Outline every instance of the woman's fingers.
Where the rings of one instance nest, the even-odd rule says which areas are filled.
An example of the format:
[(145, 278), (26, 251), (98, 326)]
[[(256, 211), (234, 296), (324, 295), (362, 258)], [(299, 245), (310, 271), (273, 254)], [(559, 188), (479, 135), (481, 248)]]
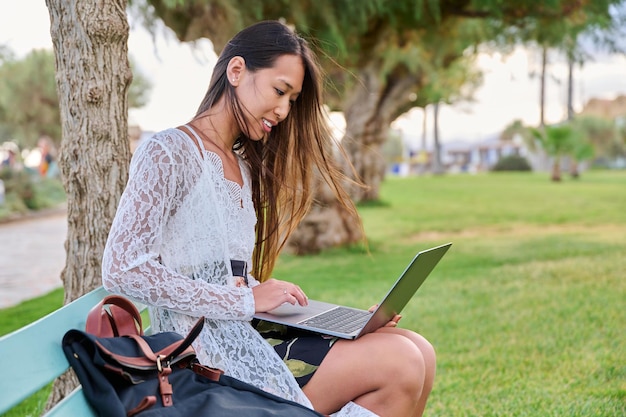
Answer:
[(384, 326), (387, 327), (396, 327), (398, 323), (402, 317), (401, 315), (396, 315)]
[(286, 302), (293, 304), (297, 303), (303, 306), (308, 305), (308, 298), (299, 286), (289, 282), (274, 279), (270, 279), (265, 282), (252, 288), (257, 312), (262, 312), (271, 310)]
[(298, 303), (300, 305), (304, 306), (308, 305), (308, 298), (302, 289), (297, 285), (287, 282), (281, 281), (284, 285), (282, 289), (283, 295), (287, 295), (287, 302), (290, 302), (292, 304)]
[[(401, 315), (397, 314), (387, 323), (386, 322), (385, 327), (396, 327), (398, 323), (402, 317)], [(378, 308), (378, 304), (374, 305), (367, 310), (372, 313)]]

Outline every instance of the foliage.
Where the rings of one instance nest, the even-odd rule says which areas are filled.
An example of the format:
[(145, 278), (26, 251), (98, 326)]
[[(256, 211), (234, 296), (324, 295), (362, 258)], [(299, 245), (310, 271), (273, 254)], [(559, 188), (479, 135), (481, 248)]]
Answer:
[(14, 56), (14, 52), (6, 45), (2, 44), (0, 44), (0, 64), (2, 64), (7, 61), (13, 60)]
[(589, 11), (581, 16), (579, 11), (570, 19), (564, 19), (551, 25), (544, 25), (537, 27), (530, 43), (540, 49), (542, 61), (540, 79), (541, 84), (540, 113), (541, 126), (544, 122), (545, 84), (547, 75), (547, 68), (549, 64), (548, 51), (554, 49), (564, 54), (568, 64), (568, 76), (567, 97), (568, 121), (574, 117), (573, 104), (574, 74), (574, 64), (583, 65), (585, 61), (592, 60), (594, 54), (588, 50), (593, 48), (594, 52), (605, 49), (612, 53), (626, 53), (626, 45), (622, 41), (626, 33), (626, 28), (623, 24), (626, 20), (626, 9), (622, 7), (610, 7), (606, 11), (606, 5), (595, 2), (590, 4)]
[[(473, 100), (474, 93), (483, 82), (483, 75), (477, 68), (475, 63), (476, 55), (469, 47), (473, 45), (475, 39), (473, 32), (478, 22), (467, 20), (460, 21), (449, 21), (437, 28), (422, 32), (421, 36), (409, 45), (415, 49), (422, 48), (424, 51), (411, 70), (423, 73), (423, 82), (411, 92), (416, 98), (397, 110), (398, 115), (404, 114), (414, 107), (424, 108), (432, 103), (441, 103), (452, 104)], [(409, 52), (398, 51), (404, 55), (416, 55)]]
[[(5, 52), (0, 48), (0, 133), (5, 137), (11, 137), (23, 148), (30, 148), (35, 147), (40, 136), (49, 135), (58, 148), (61, 138), (61, 128), (59, 104), (56, 87), (55, 76), (55, 57), (51, 50), (35, 50), (26, 55), (23, 59), (17, 60), (9, 49)], [(138, 69), (136, 63), (131, 59), (131, 68), (133, 68), (133, 79), (128, 94), (128, 107), (137, 108), (146, 105), (150, 91), (152, 87), (150, 80)], [(6, 55), (5, 59), (1, 58)]]
[(581, 162), (592, 159), (594, 155), (594, 149), (593, 145), (589, 142), (585, 140), (575, 140), (571, 145), (569, 156), (573, 158), (576, 162)]
[[(154, 27), (155, 16), (160, 17), (177, 35), (181, 41), (189, 41), (204, 37), (211, 39), (218, 53), (232, 35), (248, 24), (263, 19), (283, 19), (295, 25), (299, 31), (314, 39), (315, 45), (320, 51), (329, 73), (354, 72), (376, 60), (383, 62), (385, 70), (381, 76), (392, 73), (397, 67), (403, 67), (414, 73), (431, 63), (440, 69), (460, 57), (468, 46), (493, 41), (500, 46), (522, 41), (550, 37), (556, 43), (565, 36), (565, 29), (581, 32), (586, 29), (616, 25), (610, 14), (610, 4), (620, 4), (622, 0), (604, 0), (587, 3), (565, 0), (538, 1), (534, 0), (504, 4), (490, 0), (478, 0), (470, 2), (451, 2), (436, 0), (405, 0), (392, 2), (381, 0), (327, 0), (288, 2), (283, 1), (217, 0), (200, 2), (195, 0), (147, 0), (147, 4), (136, 0), (131, 3), (131, 9)], [(444, 58), (445, 51), (451, 52), (443, 61), (429, 60), (428, 53), (438, 53)], [(211, 18), (218, 15), (220, 19)]]
[(39, 178), (37, 173), (26, 170), (14, 170), (7, 168), (0, 169), (0, 180), (3, 181), (5, 189), (5, 200), (4, 204), (0, 205), (0, 219), (15, 217), (31, 212), (57, 206), (66, 200), (62, 184), (58, 179), (46, 178)]
[(540, 143), (542, 148), (548, 155), (556, 158), (565, 156), (569, 150), (574, 139), (574, 132), (571, 125), (564, 124), (559, 125), (547, 126), (542, 128), (532, 129), (535, 139)]
[(601, 124), (606, 123), (598, 119), (577, 118), (571, 121), (557, 125), (534, 128), (524, 126), (520, 121), (516, 121), (506, 127), (499, 137), (503, 140), (511, 140), (517, 136), (521, 137), (529, 151), (536, 153), (542, 151), (552, 159), (552, 181), (559, 181), (561, 177), (561, 162), (566, 157), (570, 158), (570, 172), (575, 177), (579, 177), (578, 166), (580, 162), (591, 160), (597, 153), (598, 146), (595, 142), (599, 139), (598, 132), (593, 130), (592, 126), (598, 126), (597, 121)]
[[(327, 103), (334, 109), (341, 109), (348, 92), (358, 83), (358, 72), (363, 68), (374, 63), (380, 66), (379, 76), (390, 80), (410, 74), (417, 77), (417, 87), (436, 78), (442, 79), (445, 67), (463, 56), (464, 49), (474, 41), (477, 31), (468, 27), (476, 27), (476, 22), (465, 21), (461, 24), (451, 19), (443, 19), (438, 1), (406, 1), (386, 2), (378, 0), (304, 1), (300, 2), (233, 0), (215, 0), (208, 2), (169, 0), (148, 0), (147, 4), (141, 1), (131, 1), (130, 13), (133, 18), (142, 22), (154, 31), (158, 30), (157, 17), (162, 19), (177, 35), (181, 41), (191, 41), (203, 37), (210, 38), (218, 54), (227, 40), (245, 26), (262, 19), (282, 19), (294, 26), (311, 41), (312, 45), (319, 53), (320, 59), (332, 81), (332, 86), (327, 91)], [(407, 91), (401, 114), (416, 105), (409, 97), (425, 98), (425, 94), (418, 94), (418, 87)], [(463, 59), (456, 66), (471, 64), (471, 59)], [(467, 71), (469, 80), (475, 78), (471, 71)], [(433, 60), (433, 54), (439, 55)]]
[(608, 120), (600, 117), (590, 116), (580, 116), (575, 119), (574, 124), (588, 139), (591, 144), (593, 144), (595, 156), (599, 158), (612, 159), (622, 157), (626, 157), (626, 143), (620, 133), (617, 120)]
[(34, 147), (39, 137), (44, 134), (50, 136), (58, 146), (61, 137), (60, 116), (55, 79), (55, 61), (54, 54), (49, 50), (40, 49), (32, 51), (20, 60), (8, 59), (0, 67), (0, 124), (12, 134), (14, 140), (22, 147)]
[(0, 171), (0, 178), (4, 183), (7, 205), (13, 210), (19, 212), (35, 208), (35, 190), (33, 178), (33, 175), (23, 169), (19, 171), (8, 168), (2, 168)]
[(133, 79), (129, 88), (128, 95), (128, 108), (140, 108), (145, 106), (148, 102), (150, 93), (153, 87), (152, 83), (145, 73), (140, 69), (135, 59), (131, 57), (129, 58), (130, 64), (133, 75)]
[(493, 166), (492, 171), (532, 171), (532, 168), (530, 164), (527, 159), (519, 155), (512, 154), (503, 157), (499, 159), (495, 165)]
[(513, 120), (501, 133), (499, 139), (503, 141), (513, 141), (516, 137), (520, 137), (527, 148), (532, 151), (536, 151), (538, 149), (532, 131), (528, 127), (523, 124), (521, 120)]
[[(579, 416), (612, 417), (626, 414), (626, 372), (623, 359), (626, 346), (626, 334), (623, 330), (623, 302), (626, 291), (624, 246), (626, 242), (626, 225), (623, 213), (626, 197), (622, 191), (626, 172), (590, 172), (584, 181), (568, 183), (567, 187), (552, 187), (541, 174), (510, 173), (388, 179), (381, 187), (383, 204), (359, 206), (370, 239), (369, 250), (335, 249), (316, 256), (282, 256), (275, 277), (295, 281), (310, 297), (360, 307), (374, 305), (416, 251), (452, 240), (453, 246), (403, 312), (399, 326), (419, 331), (437, 348), (437, 379), (425, 413), (429, 416), (463, 417), (470, 416)], [(63, 303), (61, 289), (46, 297), (0, 311), (0, 333), (4, 333), (35, 320)]]
[[(620, 122), (616, 120), (609, 120), (598, 116), (581, 115), (560, 126), (570, 126), (565, 129), (571, 129), (575, 135), (566, 154), (579, 162), (595, 158), (596, 160), (611, 161), (626, 157), (626, 136), (620, 132)], [(546, 151), (550, 154), (548, 149), (542, 148), (543, 140), (537, 140), (536, 134), (543, 136), (540, 129), (534, 129), (523, 125), (518, 119), (506, 127), (500, 136), (500, 140), (512, 140), (515, 136), (519, 136), (529, 150), (533, 152)]]
[(548, 126), (531, 130), (535, 138), (547, 155), (551, 157), (553, 166), (551, 179), (554, 181), (561, 181), (561, 159), (569, 153), (577, 136), (571, 125), (563, 124), (564, 125)]
[(390, 130), (388, 138), (383, 146), (383, 153), (386, 160), (389, 163), (399, 162), (403, 160), (404, 156), (404, 147), (401, 133), (399, 132)]
[[(369, 53), (377, 41), (376, 36), (385, 33), (392, 37), (390, 46), (394, 46), (393, 41), (404, 40), (409, 33), (435, 29), (448, 19), (459, 19), (484, 22), (484, 25), (475, 25), (471, 36), (478, 40), (487, 39), (500, 40), (501, 44), (532, 39), (540, 36), (547, 38), (550, 32), (561, 32), (553, 28), (566, 25), (579, 30), (589, 27), (611, 26), (611, 6), (622, 2), (615, 0), (605, 0), (582, 4), (576, 1), (564, 0), (528, 0), (505, 4), (499, 1), (487, 0), (477, 0), (470, 2), (454, 2), (435, 0), (406, 0), (390, 2), (382, 0), (326, 0), (291, 2), (282, 1), (226, 0), (199, 1), (195, 0), (148, 0), (149, 7), (143, 2), (136, 0), (130, 4), (136, 12), (148, 17), (151, 12), (164, 19), (182, 41), (189, 41), (202, 36), (203, 31), (217, 32), (216, 28), (223, 28), (230, 33), (214, 36), (216, 51), (220, 51), (225, 41), (236, 32), (253, 21), (283, 18), (289, 22), (295, 22), (299, 30), (311, 35), (323, 42), (322, 47), (343, 63), (357, 63), (361, 57)], [(221, 14), (224, 19), (207, 22), (214, 29), (191, 27), (194, 12), (198, 19), (205, 13)], [(229, 29), (224, 20), (238, 25)]]
[[(577, 26), (582, 30), (592, 23), (609, 16), (609, 6), (624, 0), (599, 0), (592, 3), (574, 0), (527, 0), (512, 2), (488, 0), (458, 1), (436, 0), (360, 0), (325, 0), (289, 2), (282, 0), (255, 1), (251, 0), (134, 0), (134, 9), (147, 15), (146, 22), (155, 22), (157, 17), (173, 30), (181, 41), (192, 41), (202, 37), (209, 38), (218, 54), (228, 39), (245, 26), (262, 19), (280, 19), (295, 27), (299, 33), (311, 41), (330, 80), (330, 86), (326, 90), (326, 103), (333, 111), (343, 111), (346, 118), (345, 136), (352, 140), (346, 151), (356, 169), (355, 173), (369, 188), (356, 190), (351, 197), (357, 200), (378, 198), (378, 187), (384, 168), (372, 154), (378, 153), (386, 138), (386, 130), (393, 121), (414, 107), (435, 106), (434, 149), (439, 150), (437, 120), (438, 103), (455, 103), (472, 97), (473, 90), (480, 84), (480, 74), (473, 68), (473, 58), (479, 46), (488, 43), (499, 46), (535, 40), (547, 33), (559, 40), (564, 36), (562, 27)], [(440, 170), (440, 155), (435, 151), (433, 171)]]

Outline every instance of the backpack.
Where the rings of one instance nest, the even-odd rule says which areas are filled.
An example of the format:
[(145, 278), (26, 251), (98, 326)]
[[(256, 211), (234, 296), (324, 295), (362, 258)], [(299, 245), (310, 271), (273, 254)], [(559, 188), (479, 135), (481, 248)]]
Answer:
[(118, 296), (107, 296), (89, 312), (85, 331), (74, 329), (68, 331), (64, 336), (62, 342), (63, 351), (83, 387), (82, 391), (95, 412), (102, 417), (131, 416), (150, 417), (190, 416), (230, 417), (240, 415), (250, 417), (323, 417), (323, 415), (303, 405), (266, 392), (250, 384), (226, 375), (221, 371), (200, 364), (191, 345), (203, 328), (205, 318), (200, 318), (186, 337), (174, 332), (162, 332), (151, 335), (143, 334), (141, 317), (135, 305), (128, 299)]

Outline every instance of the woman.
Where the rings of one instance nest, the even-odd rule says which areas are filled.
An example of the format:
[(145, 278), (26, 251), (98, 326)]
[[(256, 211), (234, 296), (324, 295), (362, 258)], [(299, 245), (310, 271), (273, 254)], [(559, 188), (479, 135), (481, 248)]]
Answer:
[[(313, 172), (318, 171), (334, 190), (339, 201), (356, 216), (356, 210), (340, 184), (342, 178), (331, 162), (331, 139), (322, 108), (320, 72), (305, 41), (280, 22), (259, 22), (239, 33), (226, 46), (218, 59), (207, 93), (195, 117), (186, 125), (158, 133), (140, 145), (133, 157), (128, 184), (120, 202), (105, 249), (103, 263), (103, 282), (106, 289), (149, 304), (152, 327), (157, 331), (175, 331), (185, 335), (200, 315), (207, 319), (195, 346), (200, 361), (273, 393), (310, 406), (325, 414), (360, 416), (421, 416), (434, 379), (435, 365), (434, 351), (427, 341), (415, 333), (395, 327), (397, 319), (388, 326), (354, 341), (320, 341), (320, 337), (299, 338), (297, 354), (306, 355), (306, 343), (315, 354), (301, 359), (320, 367), (298, 383), (282, 359), (274, 350), (250, 323), (253, 313), (271, 310), (285, 302), (307, 305), (307, 297), (296, 284), (269, 278), (283, 243), (309, 209), (313, 195)], [(373, 367), (371, 357), (378, 358)]]

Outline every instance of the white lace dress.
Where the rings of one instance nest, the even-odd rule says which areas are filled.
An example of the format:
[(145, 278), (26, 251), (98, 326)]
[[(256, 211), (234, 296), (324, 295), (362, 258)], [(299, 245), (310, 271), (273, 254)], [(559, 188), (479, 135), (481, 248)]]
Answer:
[[(235, 259), (250, 262), (255, 241), (256, 218), (251, 196), (249, 172), (240, 159), (244, 187), (225, 179), (221, 158), (204, 148), (200, 139), (195, 137), (203, 152), (198, 151), (197, 144), (181, 130), (171, 129), (158, 133), (138, 146), (132, 159), (128, 184), (123, 194), (105, 247), (102, 265), (103, 286), (110, 292), (121, 294), (148, 305), (153, 331), (173, 331), (186, 335), (200, 315), (205, 317), (204, 329), (194, 344), (200, 363), (224, 370), (229, 375), (286, 398), (310, 406), (310, 402), (299, 387), (289, 370), (272, 348), (249, 323), (255, 310), (251, 288), (237, 286), (232, 276), (230, 260)], [(351, 402), (335, 415), (370, 416), (374, 414)], [(249, 275), (250, 287), (259, 284)]]

